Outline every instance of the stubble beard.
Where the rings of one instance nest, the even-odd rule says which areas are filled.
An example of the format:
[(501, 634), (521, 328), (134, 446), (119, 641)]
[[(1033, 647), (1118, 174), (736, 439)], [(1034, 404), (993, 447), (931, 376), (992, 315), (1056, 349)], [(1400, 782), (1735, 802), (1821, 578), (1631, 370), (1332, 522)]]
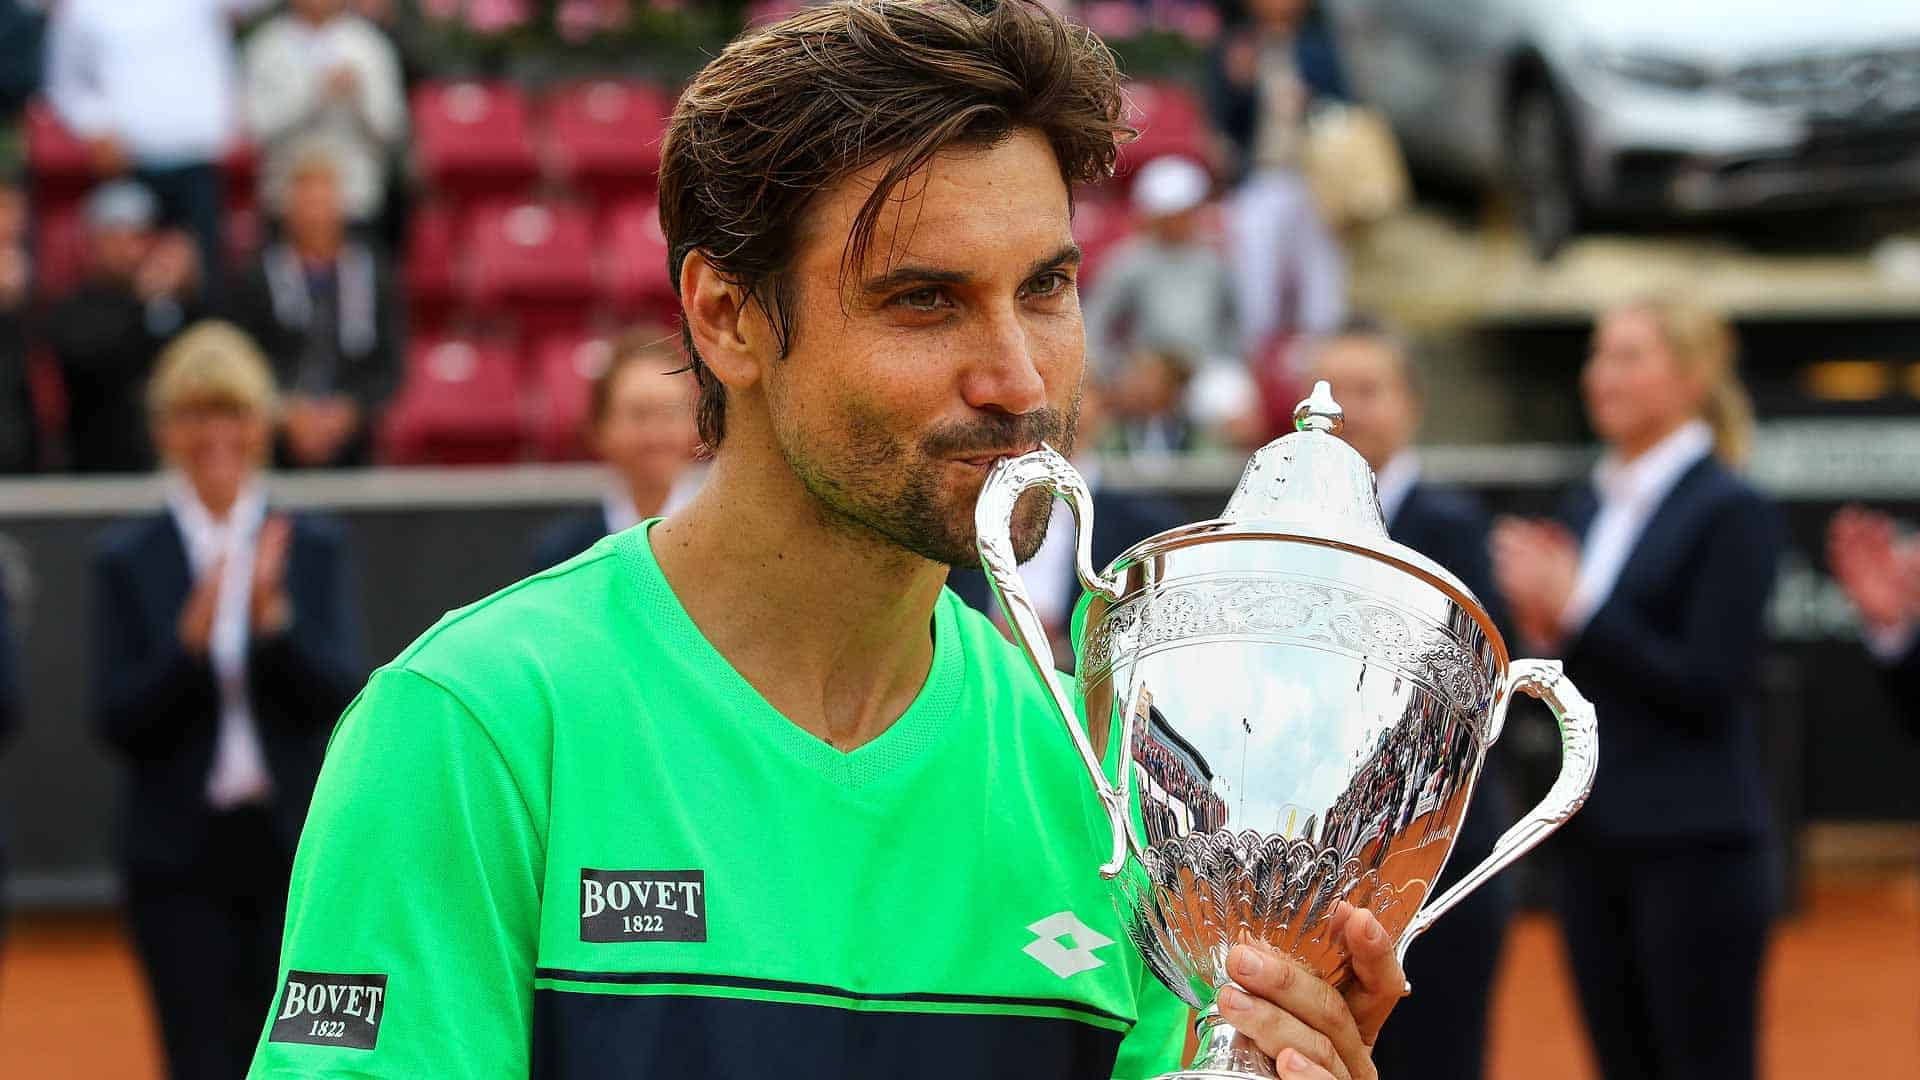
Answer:
[[(1071, 454), (1077, 431), (1080, 397), (1077, 390), (1067, 410), (1047, 409), (1017, 416), (996, 415), (929, 433), (912, 449), (888, 430), (879, 414), (856, 406), (845, 411), (837, 428), (844, 433), (837, 446), (813, 451), (780, 438), (782, 455), (813, 500), (824, 524), (866, 540), (878, 540), (917, 557), (956, 568), (980, 567), (974, 512), (977, 495), (942, 499), (941, 490), (947, 459), (970, 450), (984, 451), (1031, 442), (1046, 442), (1063, 454)], [(1009, 528), (1017, 560), (1025, 562), (1037, 552), (1045, 537), (1053, 502), (1046, 492), (1033, 489), (1017, 499)]]

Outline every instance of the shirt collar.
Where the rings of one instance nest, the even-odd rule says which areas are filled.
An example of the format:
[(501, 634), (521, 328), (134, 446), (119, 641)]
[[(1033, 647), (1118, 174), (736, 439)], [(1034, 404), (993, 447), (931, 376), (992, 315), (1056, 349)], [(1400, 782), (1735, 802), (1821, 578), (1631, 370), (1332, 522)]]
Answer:
[(1687, 470), (1711, 452), (1713, 444), (1712, 429), (1704, 421), (1695, 419), (1683, 425), (1633, 461), (1622, 463), (1614, 452), (1609, 452), (1594, 466), (1593, 485), (1606, 501), (1624, 500), (1645, 504), (1657, 502), (1665, 496)]
[(1420, 476), (1421, 464), (1416, 452), (1404, 450), (1392, 456), (1376, 475), (1376, 488), (1384, 519), (1389, 523), (1395, 518)]
[(265, 516), (265, 489), (258, 479), (247, 481), (225, 519), (215, 519), (185, 476), (176, 470), (169, 470), (164, 479), (166, 504), (188, 547), (190, 558), (196, 563), (217, 558), (231, 535), (251, 532)]

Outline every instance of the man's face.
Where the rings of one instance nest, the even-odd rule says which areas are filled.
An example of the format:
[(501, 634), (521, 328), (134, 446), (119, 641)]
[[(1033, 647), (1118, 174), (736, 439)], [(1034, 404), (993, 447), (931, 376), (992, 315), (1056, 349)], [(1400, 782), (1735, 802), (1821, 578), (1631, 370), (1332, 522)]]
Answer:
[(1322, 346), (1314, 364), (1317, 377), (1326, 379), (1345, 416), (1344, 437), (1377, 472), (1412, 441), (1419, 424), (1419, 404), (1405, 374), (1404, 366), (1391, 345), (1376, 338), (1358, 335), (1336, 338)]
[(95, 227), (89, 234), (89, 239), (92, 271), (98, 276), (115, 281), (131, 280), (154, 245), (154, 232), (145, 226), (117, 225)]
[(288, 233), (298, 246), (308, 249), (324, 249), (336, 245), (344, 234), (345, 225), (338, 181), (334, 173), (327, 168), (305, 168), (291, 178), (286, 193), (285, 222)]
[[(808, 209), (793, 270), (792, 332), (789, 354), (768, 368), (765, 396), (769, 427), (786, 462), (830, 520), (940, 563), (976, 566), (974, 506), (988, 470), (998, 459), (1030, 451), (1043, 441), (1070, 453), (1084, 357), (1084, 334), (1075, 282), (1079, 256), (1071, 236), (1067, 191), (1049, 144), (1036, 133), (1020, 132), (994, 146), (949, 149), (895, 191), (874, 232), (865, 266), (841, 268), (847, 239), (878, 168), (826, 188)], [(1016, 553), (1028, 558), (1041, 542), (1050, 507), (1037, 491), (1019, 505), (1013, 531)]]

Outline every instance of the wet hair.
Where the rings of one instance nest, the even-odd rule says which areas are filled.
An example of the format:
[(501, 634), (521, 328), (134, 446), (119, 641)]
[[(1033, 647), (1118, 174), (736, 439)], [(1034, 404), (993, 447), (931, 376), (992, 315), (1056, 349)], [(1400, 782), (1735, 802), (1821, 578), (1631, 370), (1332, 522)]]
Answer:
[[(844, 251), (842, 269), (863, 265), (880, 215), (897, 187), (945, 148), (995, 144), (1019, 130), (1035, 130), (1049, 142), (1068, 187), (1110, 177), (1120, 141), (1129, 136), (1115, 57), (1091, 31), (1069, 24), (1034, 0), (840, 0), (805, 10), (738, 38), (698, 74), (680, 98), (661, 146), (660, 214), (675, 289), (686, 257), (697, 249), (721, 277), (767, 314), (782, 356), (791, 348), (793, 283), (789, 274), (803, 235), (804, 211), (818, 194), (849, 175), (882, 161), (887, 166), (856, 217)], [(698, 417), (702, 441), (717, 448), (725, 434), (725, 389), (705, 366), (683, 324), (683, 340), (700, 393)]]

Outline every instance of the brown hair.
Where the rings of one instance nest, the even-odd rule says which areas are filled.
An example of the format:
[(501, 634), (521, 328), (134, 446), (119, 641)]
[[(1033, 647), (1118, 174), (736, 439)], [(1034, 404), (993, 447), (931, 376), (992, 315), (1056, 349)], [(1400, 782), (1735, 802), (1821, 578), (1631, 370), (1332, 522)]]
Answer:
[(1738, 375), (1738, 340), (1728, 318), (1719, 310), (1685, 298), (1655, 295), (1626, 304), (1622, 310), (1642, 312), (1652, 317), (1681, 368), (1701, 378), (1707, 389), (1700, 415), (1713, 430), (1715, 455), (1728, 466), (1739, 466), (1747, 460), (1753, 439), (1754, 417), (1751, 401)]
[(685, 361), (670, 332), (658, 326), (641, 326), (628, 329), (615, 336), (608, 344), (605, 367), (598, 373), (591, 384), (587, 421), (588, 429), (598, 428), (611, 410), (615, 386), (628, 368), (642, 361), (651, 360), (660, 364), (659, 373), (665, 376)]
[[(767, 312), (783, 355), (791, 344), (789, 267), (798, 247), (800, 214), (820, 190), (882, 159), (891, 162), (855, 218), (842, 266), (861, 266), (877, 222), (895, 188), (943, 149), (959, 143), (992, 143), (1026, 127), (1047, 138), (1069, 185), (1111, 176), (1119, 141), (1129, 136), (1114, 56), (1090, 30), (1070, 26), (1035, 0), (837, 0), (738, 38), (698, 74), (680, 98), (661, 147), (660, 210), (675, 290), (685, 257), (697, 248), (722, 277)], [(700, 391), (699, 428), (706, 445), (716, 447), (724, 436), (725, 390), (701, 360), (683, 323), (683, 341)]]

